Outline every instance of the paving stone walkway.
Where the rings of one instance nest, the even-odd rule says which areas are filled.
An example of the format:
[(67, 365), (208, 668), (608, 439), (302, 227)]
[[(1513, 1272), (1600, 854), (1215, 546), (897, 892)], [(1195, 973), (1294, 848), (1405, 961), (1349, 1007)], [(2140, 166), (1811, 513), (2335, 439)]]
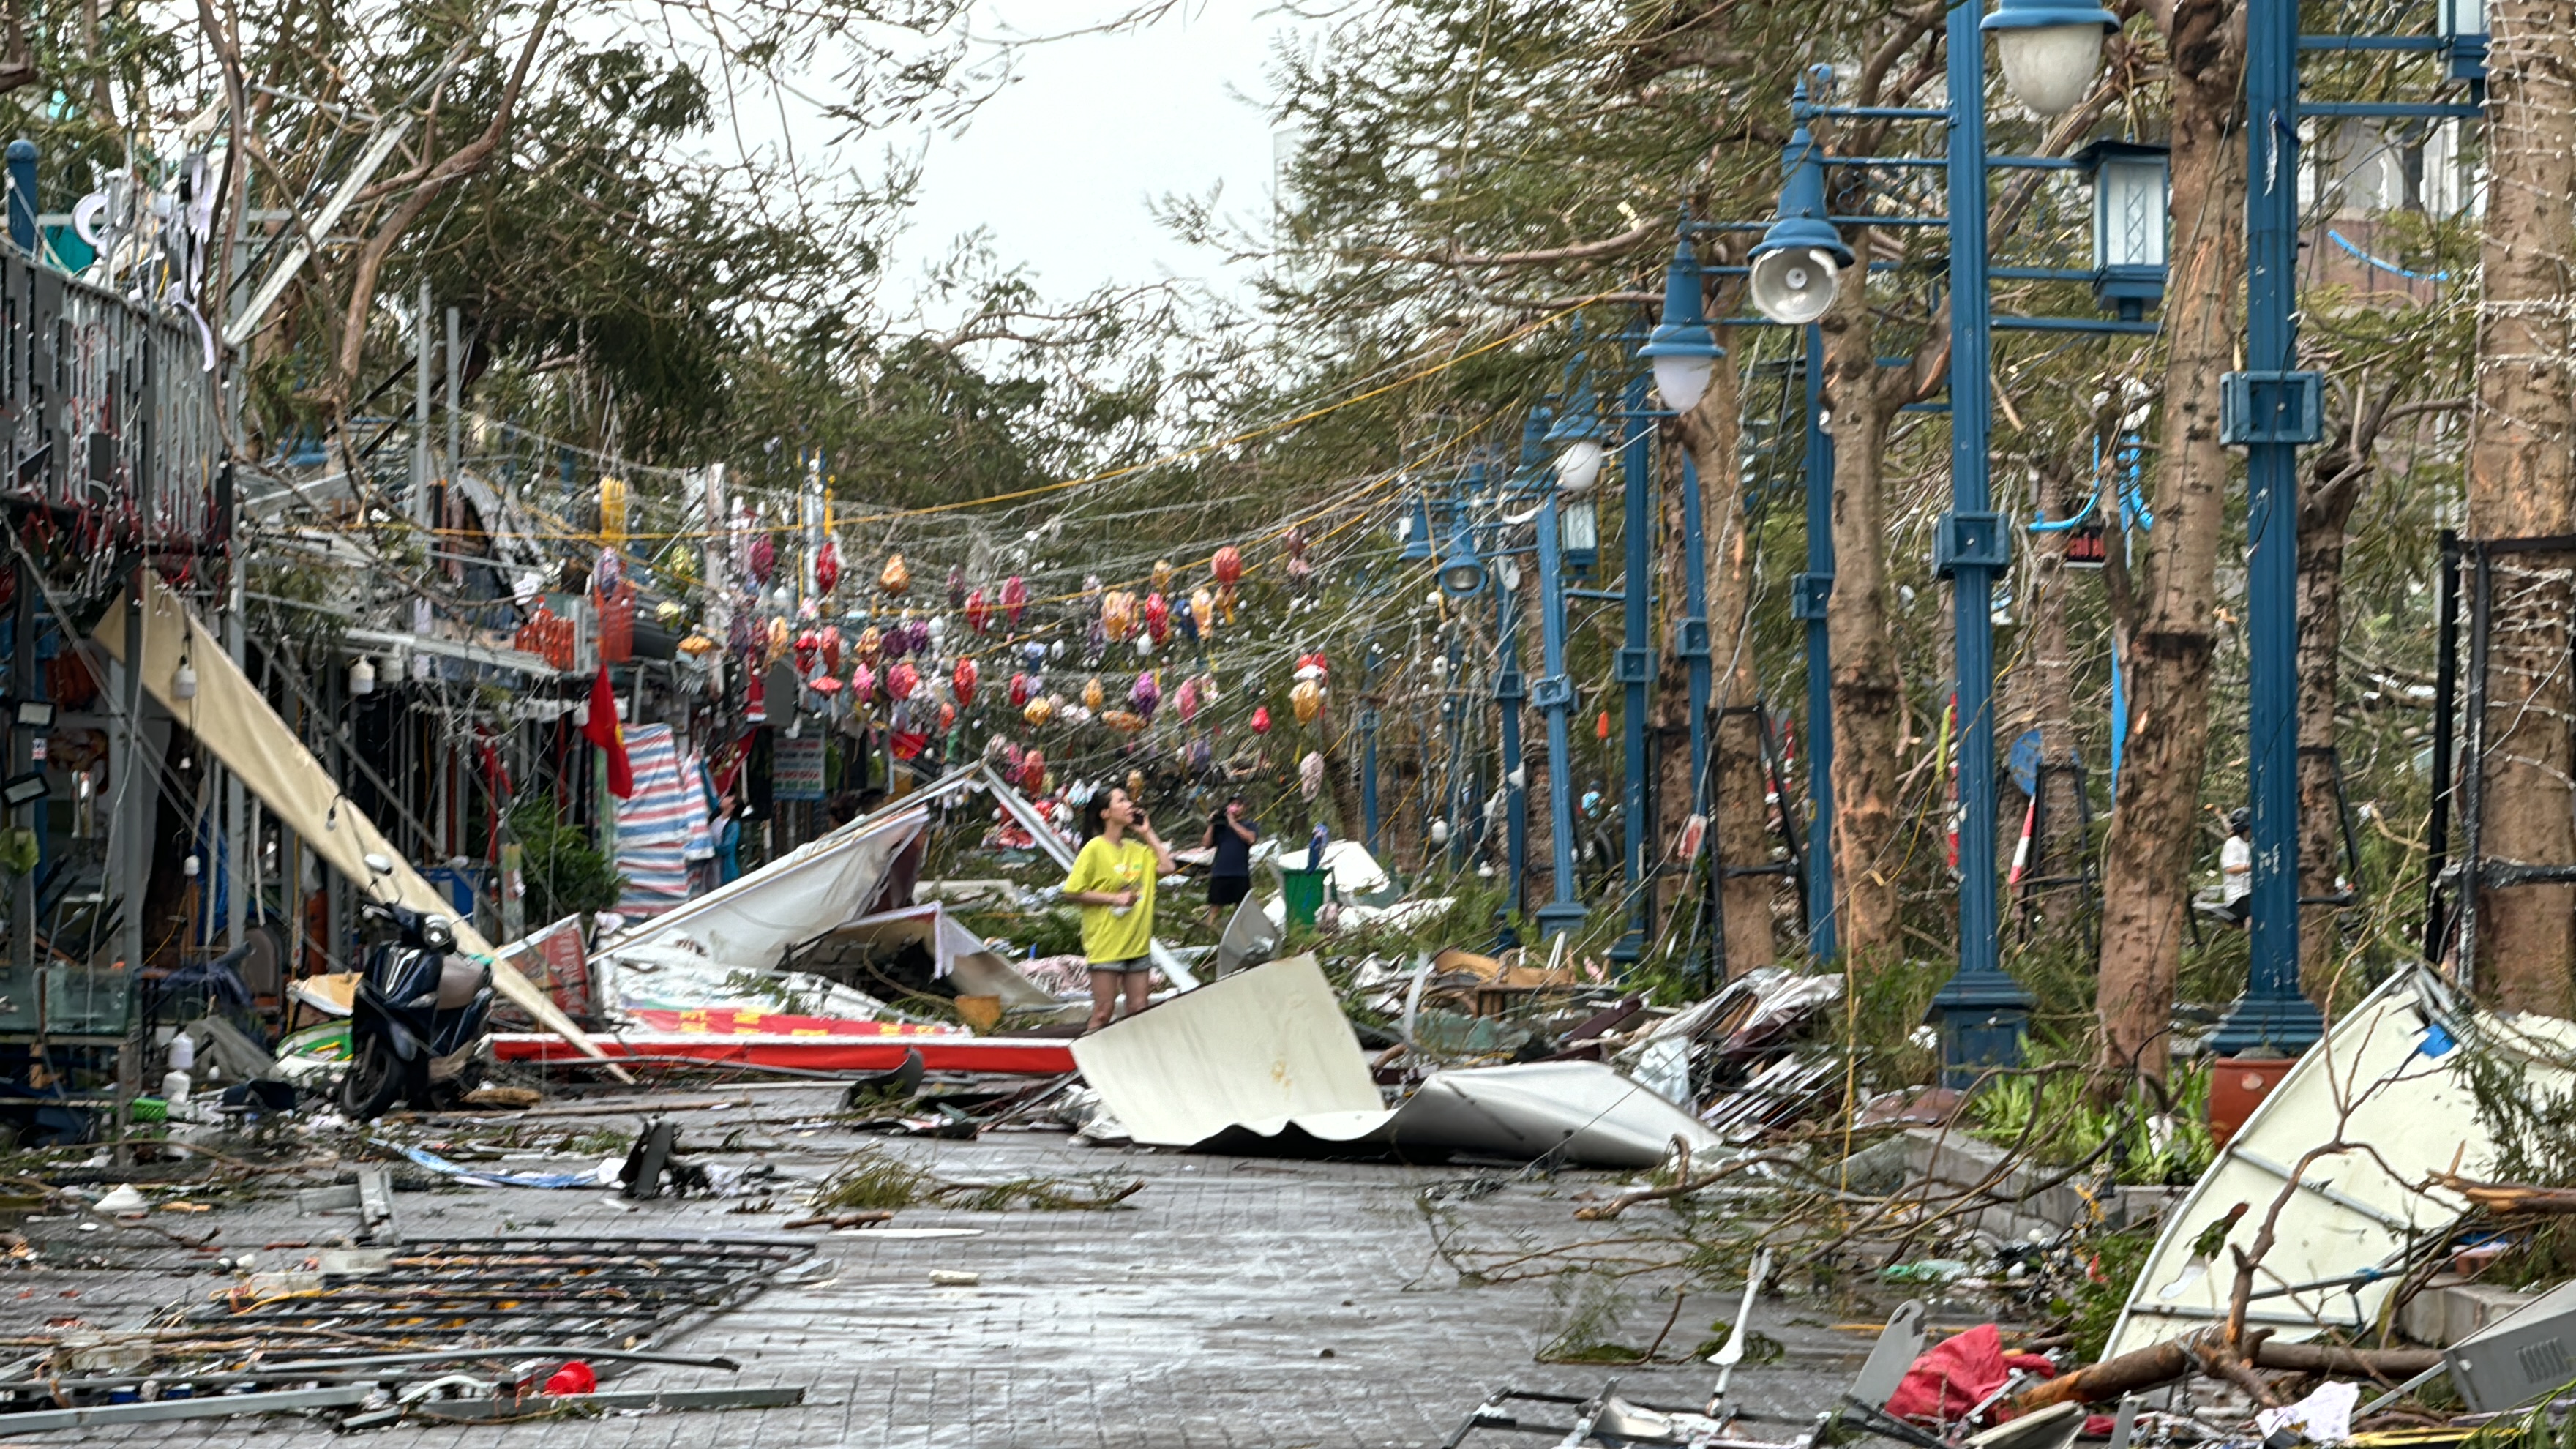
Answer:
[[(754, 1214), (725, 1198), (629, 1204), (600, 1189), (455, 1188), (396, 1196), (407, 1237), (801, 1237), (815, 1243), (821, 1264), (659, 1346), (738, 1359), (739, 1375), (651, 1367), (611, 1387), (797, 1384), (808, 1389), (802, 1406), (774, 1410), (625, 1416), (535, 1425), (394, 1428), (380, 1438), (429, 1446), (547, 1445), (549, 1449), (818, 1449), (824, 1446), (1407, 1446), (1440, 1444), (1487, 1389), (1499, 1384), (1587, 1393), (1615, 1372), (1634, 1398), (1692, 1404), (1705, 1396), (1712, 1372), (1702, 1365), (1631, 1370), (1539, 1365), (1532, 1358), (1598, 1290), (1559, 1279), (1468, 1286), (1436, 1255), (1423, 1190), (1490, 1177), (1514, 1180), (1441, 1200), (1438, 1210), (1482, 1245), (1568, 1243), (1601, 1231), (1571, 1219), (1577, 1196), (1615, 1180), (1581, 1172), (1533, 1182), (1493, 1169), (1224, 1158), (1077, 1146), (1061, 1135), (1000, 1133), (972, 1142), (895, 1141), (886, 1147), (960, 1181), (1095, 1173), (1148, 1184), (1114, 1213), (904, 1210), (897, 1226), (977, 1228), (978, 1237), (892, 1240), (863, 1231), (783, 1233), (792, 1203)], [(0, 1279), (0, 1334), (16, 1337), (71, 1318), (100, 1329), (135, 1328), (171, 1304), (203, 1300), (238, 1280), (199, 1254), (123, 1226), (87, 1233), (61, 1219), (29, 1222), (43, 1264)], [(713, 1161), (770, 1165), (792, 1183), (816, 1179), (862, 1142), (844, 1129), (797, 1126), (828, 1094), (771, 1090), (683, 1116), (683, 1144), (734, 1143)], [(1855, 1370), (1869, 1337), (1833, 1324), (1862, 1308), (1767, 1299), (1755, 1324), (1789, 1347), (1785, 1361), (1738, 1371), (1741, 1403), (1803, 1418)], [(275, 1197), (152, 1222), (194, 1236), (213, 1230), (218, 1253), (258, 1252), (261, 1268), (291, 1269), (308, 1254), (273, 1242), (328, 1243), (351, 1229), (351, 1216), (303, 1216)], [(23, 1437), (25, 1443), (344, 1444), (321, 1422), (274, 1416)], [(1662, 1277), (1633, 1287), (1619, 1341), (1651, 1339), (1670, 1304)], [(1734, 1310), (1733, 1293), (1699, 1293), (1688, 1299), (1669, 1346), (1684, 1349)], [(977, 1273), (972, 1287), (933, 1286), (932, 1269)], [(632, 1131), (636, 1120), (605, 1117), (567, 1126)], [(503, 1169), (564, 1171), (581, 1162), (498, 1163)], [(1536, 1436), (1489, 1435), (1473, 1442), (1543, 1444)]]

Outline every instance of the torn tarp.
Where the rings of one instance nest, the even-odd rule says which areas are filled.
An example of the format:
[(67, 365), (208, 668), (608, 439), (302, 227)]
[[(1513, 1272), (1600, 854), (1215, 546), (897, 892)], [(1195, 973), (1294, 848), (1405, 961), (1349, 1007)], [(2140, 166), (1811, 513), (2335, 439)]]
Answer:
[(1072, 1051), (1088, 1082), (1138, 1143), (1220, 1150), (1433, 1157), (1461, 1153), (1531, 1160), (1550, 1154), (1575, 1163), (1622, 1168), (1650, 1167), (1667, 1155), (1676, 1137), (1698, 1151), (1723, 1151), (1724, 1143), (1689, 1115), (1608, 1066), (1584, 1062), (1539, 1063), (1438, 1072), (1392, 1111), (1383, 1104), (1355, 1035), (1313, 955), (1304, 955), (1239, 972), (1077, 1041)]
[[(419, 874), (355, 805), (183, 602), (147, 573), (140, 672), (141, 683), (311, 851), (365, 891), (389, 889), (400, 903), (425, 912), (454, 915), (453, 901)], [(604, 1053), (537, 987), (504, 962), (494, 969), (494, 986), (544, 1027), (594, 1058)], [(467, 919), (454, 922), (459, 950), (487, 957), (494, 951)], [(93, 636), (110, 657), (124, 664), (124, 629), (104, 626)], [(182, 662), (190, 662), (196, 682), (191, 697), (174, 697), (174, 682)], [(381, 887), (365, 861), (368, 854), (382, 855), (394, 865)], [(121, 620), (127, 604), (122, 592), (104, 617)]]

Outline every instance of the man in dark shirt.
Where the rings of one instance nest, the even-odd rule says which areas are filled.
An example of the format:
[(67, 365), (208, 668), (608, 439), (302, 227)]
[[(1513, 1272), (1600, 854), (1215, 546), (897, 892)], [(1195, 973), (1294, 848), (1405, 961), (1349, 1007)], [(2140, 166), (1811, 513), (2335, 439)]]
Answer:
[(1250, 893), (1249, 853), (1258, 836), (1257, 826), (1247, 818), (1245, 802), (1239, 794), (1229, 797), (1221, 810), (1210, 818), (1202, 845), (1214, 851), (1208, 888), (1208, 921), (1213, 925)]

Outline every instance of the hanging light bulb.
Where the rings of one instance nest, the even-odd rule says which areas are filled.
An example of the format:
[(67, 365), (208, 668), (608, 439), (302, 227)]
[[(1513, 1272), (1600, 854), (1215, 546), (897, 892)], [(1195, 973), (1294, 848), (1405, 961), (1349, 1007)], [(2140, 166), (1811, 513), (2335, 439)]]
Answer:
[(376, 684), (376, 673), (372, 660), (361, 655), (351, 666), (348, 675), (348, 691), (354, 698), (373, 694)]
[(172, 693), (176, 700), (191, 700), (197, 695), (198, 679), (192, 664), (183, 658), (175, 671), (172, 684)]

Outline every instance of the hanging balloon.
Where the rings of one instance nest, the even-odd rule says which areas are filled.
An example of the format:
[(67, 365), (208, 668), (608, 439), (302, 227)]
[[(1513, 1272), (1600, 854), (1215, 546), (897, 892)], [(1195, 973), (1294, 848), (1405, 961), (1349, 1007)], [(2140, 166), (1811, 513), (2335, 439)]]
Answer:
[(1240, 549), (1233, 545), (1226, 545), (1216, 551), (1212, 560), (1212, 574), (1219, 585), (1230, 587), (1240, 582), (1243, 574), (1244, 565)]
[(1137, 603), (1135, 596), (1131, 592), (1113, 589), (1102, 596), (1100, 607), (1100, 620), (1109, 640), (1113, 642), (1122, 642), (1129, 638), (1135, 627)]
[(1168, 559), (1157, 559), (1152, 566), (1150, 574), (1152, 591), (1158, 593), (1168, 592), (1174, 576), (1174, 567)]
[(1124, 784), (1131, 800), (1140, 799), (1144, 792), (1145, 780), (1141, 770), (1131, 769)]
[(947, 578), (947, 591), (950, 607), (955, 608), (963, 605), (968, 593), (967, 583), (962, 567), (952, 566)]
[(829, 596), (834, 590), (842, 572), (836, 542), (827, 538), (821, 544), (814, 558), (815, 587), (819, 595)]
[(855, 642), (855, 650), (860, 660), (873, 664), (880, 658), (886, 643), (884, 631), (878, 625), (870, 624), (862, 629)]
[(1023, 789), (1033, 794), (1043, 794), (1046, 782), (1046, 761), (1043, 751), (1033, 746), (1022, 755), (1017, 776), (1018, 782)]
[(1019, 625), (1028, 603), (1028, 588), (1021, 576), (1014, 574), (1006, 579), (1000, 591), (1000, 603), (1009, 624), (1015, 626)]
[(844, 686), (840, 679), (830, 674), (822, 674), (813, 679), (810, 686), (817, 694), (827, 698), (840, 692)]
[(1298, 657), (1293, 673), (1295, 679), (1322, 681), (1327, 677), (1329, 665), (1326, 655), (1320, 651), (1304, 653)]
[(881, 570), (878, 581), (882, 591), (891, 596), (900, 596), (907, 592), (910, 582), (910, 573), (900, 552), (891, 555)]
[(792, 646), (792, 634), (786, 621), (782, 618), (772, 618), (769, 622), (767, 634), (767, 662), (774, 665), (788, 654)]
[(693, 632), (681, 640), (676, 647), (682, 652), (694, 658), (699, 658), (717, 648), (715, 641), (701, 632)]
[(1290, 690), (1289, 697), (1297, 721), (1302, 725), (1312, 725), (1322, 712), (1325, 696), (1324, 687), (1314, 679), (1299, 680)]
[(983, 589), (974, 589), (967, 594), (963, 604), (964, 617), (971, 630), (978, 635), (989, 633), (992, 622), (992, 611)]
[(854, 700), (862, 702), (870, 700), (874, 695), (878, 681), (875, 673), (867, 663), (860, 663), (853, 666), (850, 677), (850, 687)]
[(1013, 707), (1025, 706), (1034, 693), (1033, 682), (1030, 675), (1024, 672), (1015, 672), (1010, 677), (1007, 688), (1007, 698)]
[(1004, 736), (997, 734), (989, 738), (983, 752), (983, 760), (1008, 772), (1016, 769), (1021, 759), (1021, 750)]
[(1194, 677), (1182, 683), (1175, 695), (1174, 706), (1184, 724), (1192, 722), (1200, 711), (1202, 703), (1199, 681)]
[(1108, 645), (1105, 624), (1097, 617), (1089, 619), (1084, 638), (1082, 656), (1086, 665), (1095, 666), (1105, 657)]
[(908, 622), (898, 621), (885, 629), (882, 638), (882, 654), (888, 660), (900, 659), (911, 652), (912, 644)]
[(594, 565), (593, 576), (593, 587), (595, 592), (604, 597), (614, 596), (622, 579), (622, 564), (616, 550), (608, 548), (602, 548)]
[(1159, 592), (1148, 594), (1143, 603), (1143, 619), (1146, 632), (1155, 644), (1160, 644), (1168, 637), (1171, 626), (1171, 608), (1167, 597)]
[(1207, 588), (1203, 586), (1193, 590), (1188, 602), (1188, 613), (1194, 624), (1196, 634), (1202, 637), (1212, 636), (1216, 622), (1216, 603), (1214, 594)]
[(1606, 742), (1609, 738), (1611, 730), (1609, 713), (1605, 710), (1599, 713), (1596, 723), (1596, 739)]
[(828, 673), (836, 673), (839, 669), (843, 655), (843, 639), (838, 627), (827, 625), (819, 633), (820, 656), (823, 670)]
[(1087, 613), (1097, 613), (1101, 605), (1103, 590), (1103, 582), (1097, 574), (1086, 574), (1081, 593), (1082, 612)]
[(1104, 724), (1121, 733), (1134, 734), (1145, 728), (1146, 722), (1143, 717), (1124, 709), (1111, 709), (1100, 712), (1099, 717)]
[(1206, 778), (1215, 774), (1214, 748), (1208, 739), (1198, 738), (1189, 741), (1185, 747), (1183, 758), (1185, 767), (1195, 776)]
[(1022, 709), (1022, 717), (1031, 727), (1045, 726), (1053, 716), (1059, 706), (1052, 696), (1039, 696), (1028, 701)]
[(958, 708), (953, 704), (944, 701), (939, 704), (939, 731), (944, 734), (954, 728), (958, 717)]
[(886, 679), (887, 693), (890, 699), (897, 702), (909, 700), (914, 696), (920, 685), (920, 676), (914, 665), (907, 660), (895, 663), (887, 672)]
[(751, 576), (759, 586), (767, 587), (775, 570), (776, 544), (767, 531), (754, 534), (749, 547), (746, 562)]
[(979, 669), (972, 657), (960, 656), (952, 671), (951, 682), (959, 706), (971, 705), (979, 677)]
[(1215, 601), (1220, 621), (1229, 626), (1234, 623), (1237, 604), (1237, 594), (1234, 585), (1226, 584), (1218, 589)]
[(811, 674), (820, 648), (820, 641), (815, 631), (809, 629), (799, 633), (794, 637), (793, 647), (799, 674)]
[(1265, 706), (1255, 708), (1250, 723), (1252, 728), (1256, 734), (1266, 735), (1272, 727), (1271, 715)]
[(1128, 698), (1131, 708), (1149, 722), (1160, 702), (1162, 692), (1159, 683), (1153, 672), (1139, 672), (1132, 686)]
[(749, 610), (738, 609), (729, 622), (727, 634), (727, 652), (748, 656), (758, 647), (759, 631)]
[(1284, 570), (1286, 578), (1291, 587), (1302, 587), (1311, 581), (1314, 566), (1306, 557), (1309, 542), (1302, 528), (1292, 527), (1283, 539), (1283, 545), (1288, 556)]
[(1304, 799), (1311, 801), (1317, 798), (1325, 779), (1325, 762), (1319, 752), (1309, 751), (1299, 762), (1300, 792)]
[(1139, 658), (1150, 658), (1153, 652), (1155, 641), (1150, 632), (1140, 631), (1135, 637), (1134, 642)]
[(1093, 676), (1086, 680), (1081, 692), (1081, 702), (1086, 709), (1096, 712), (1102, 708), (1105, 701), (1105, 691), (1097, 676)]
[(1047, 646), (1032, 639), (1022, 645), (1020, 653), (1027, 668), (1033, 672), (1042, 670), (1047, 658)]

